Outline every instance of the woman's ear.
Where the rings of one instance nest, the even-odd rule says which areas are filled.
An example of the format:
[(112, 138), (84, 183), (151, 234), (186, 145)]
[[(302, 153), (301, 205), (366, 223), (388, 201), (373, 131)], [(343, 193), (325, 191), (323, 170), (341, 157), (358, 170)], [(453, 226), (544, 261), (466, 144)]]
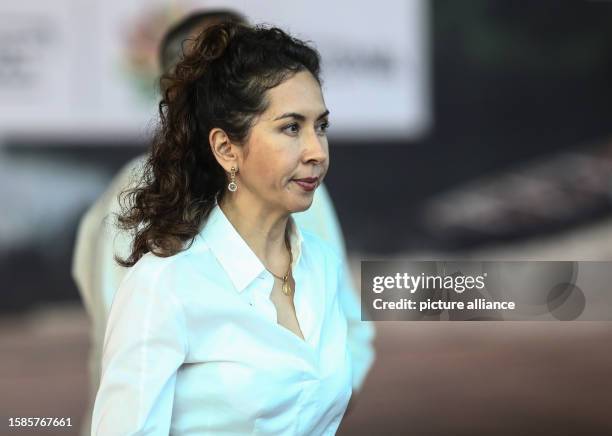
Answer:
[(240, 151), (238, 146), (234, 144), (223, 130), (219, 128), (213, 128), (209, 134), (209, 143), (213, 154), (220, 165), (229, 173), (231, 166), (236, 166), (239, 162)]

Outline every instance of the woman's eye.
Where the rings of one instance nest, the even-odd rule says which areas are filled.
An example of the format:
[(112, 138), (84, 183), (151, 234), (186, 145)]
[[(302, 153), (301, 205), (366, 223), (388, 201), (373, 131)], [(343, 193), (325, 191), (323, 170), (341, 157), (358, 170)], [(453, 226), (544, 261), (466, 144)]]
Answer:
[(326, 133), (329, 127), (330, 123), (327, 121), (323, 122), (319, 125), (319, 131), (324, 134)]
[(299, 132), (299, 125), (296, 123), (292, 123), (292, 124), (285, 126), (283, 129), (284, 132), (292, 134), (295, 134)]
[[(299, 133), (300, 129), (300, 127), (298, 123), (293, 123), (291, 124), (286, 126), (282, 128), (282, 131), (288, 134), (295, 135)], [(326, 121), (321, 123), (316, 127), (319, 134), (325, 134), (327, 131), (330, 125), (328, 121)]]

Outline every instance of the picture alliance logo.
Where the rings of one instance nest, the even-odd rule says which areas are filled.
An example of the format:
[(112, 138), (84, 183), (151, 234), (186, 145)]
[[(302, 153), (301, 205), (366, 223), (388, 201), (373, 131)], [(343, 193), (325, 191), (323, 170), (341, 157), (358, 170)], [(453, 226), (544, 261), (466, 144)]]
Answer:
[(446, 276), (436, 275), (427, 275), (424, 273), (417, 275), (399, 272), (394, 275), (380, 276), (373, 277), (372, 282), (372, 291), (376, 293), (381, 293), (386, 290), (404, 290), (408, 291), (412, 294), (419, 290), (452, 290), (460, 294), (467, 290), (475, 289), (480, 290), (486, 287), (485, 280), (487, 273), (480, 275), (465, 275), (455, 274)]

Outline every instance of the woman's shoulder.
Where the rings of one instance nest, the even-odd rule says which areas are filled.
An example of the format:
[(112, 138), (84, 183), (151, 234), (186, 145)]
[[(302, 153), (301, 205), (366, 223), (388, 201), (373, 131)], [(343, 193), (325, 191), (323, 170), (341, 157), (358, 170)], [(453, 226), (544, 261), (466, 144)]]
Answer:
[(304, 256), (311, 257), (315, 259), (323, 260), (335, 267), (341, 264), (341, 256), (333, 245), (318, 235), (310, 231), (299, 227), (302, 238), (302, 253)]
[(343, 267), (341, 259), (333, 246), (327, 241), (311, 231), (300, 229), (302, 237), (301, 257), (302, 271), (307, 271), (309, 281), (320, 284), (321, 289), (327, 292), (336, 294), (341, 278)]
[(188, 287), (192, 284), (196, 276), (200, 279), (201, 272), (209, 268), (214, 263), (214, 259), (209, 250), (201, 246), (194, 243), (189, 245), (186, 249), (171, 256), (163, 257), (147, 251), (128, 271), (122, 283), (129, 283), (133, 285), (137, 284), (139, 288), (152, 289), (168, 288), (174, 291), (179, 290), (183, 284)]

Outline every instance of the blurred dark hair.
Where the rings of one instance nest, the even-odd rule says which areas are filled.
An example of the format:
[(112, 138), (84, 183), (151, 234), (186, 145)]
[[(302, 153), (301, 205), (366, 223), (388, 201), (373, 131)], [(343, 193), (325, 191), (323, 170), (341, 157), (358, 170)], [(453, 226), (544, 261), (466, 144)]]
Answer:
[(169, 28), (160, 42), (158, 56), (161, 72), (164, 73), (170, 72), (174, 66), (183, 56), (184, 44), (187, 39), (189, 39), (196, 30), (202, 30), (205, 26), (209, 26), (226, 22), (247, 23), (246, 18), (238, 12), (227, 9), (220, 9), (195, 12), (191, 13)]
[(216, 202), (223, 198), (228, 177), (212, 153), (208, 137), (212, 128), (221, 128), (235, 144), (244, 145), (255, 118), (266, 110), (269, 103), (266, 98), (266, 91), (278, 85), (299, 71), (308, 71), (319, 81), (320, 58), (316, 50), (275, 27), (252, 27), (242, 24), (227, 22), (206, 28), (196, 39), (192, 48), (170, 73), (162, 76), (164, 94), (159, 106), (160, 121), (139, 185), (121, 193), (123, 209), (118, 222), (122, 229), (132, 232), (134, 237), (131, 254), (127, 259), (116, 259), (122, 266), (133, 266), (147, 251), (162, 257), (171, 256), (186, 248), (186, 242), (191, 243)]

